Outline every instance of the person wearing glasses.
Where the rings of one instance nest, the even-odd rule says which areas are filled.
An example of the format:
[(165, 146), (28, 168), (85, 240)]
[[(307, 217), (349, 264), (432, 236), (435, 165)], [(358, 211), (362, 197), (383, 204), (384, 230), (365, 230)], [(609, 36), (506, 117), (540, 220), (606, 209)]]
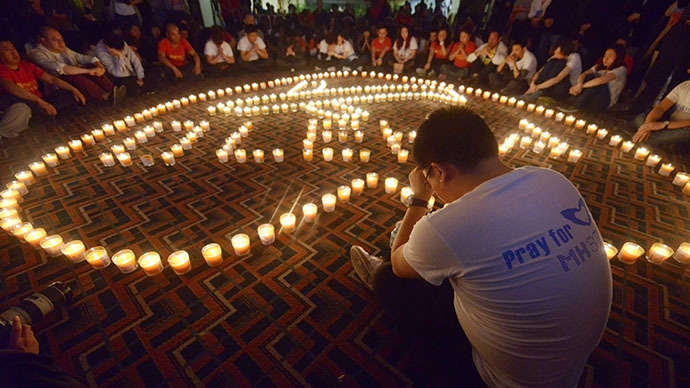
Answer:
[[(433, 111), (419, 127), (412, 151), (417, 166), (409, 173), (409, 184), (413, 192), (399, 230), (392, 245), (390, 259), (386, 260), (369, 254), (360, 246), (351, 247), (351, 261), (358, 276), (370, 289), (405, 337), (420, 340), (429, 346), (430, 356), (444, 360), (450, 370), (463, 374), (468, 386), (576, 386), (589, 355), (598, 344), (608, 319), (612, 295), (611, 271), (600, 232), (580, 193), (562, 174), (549, 169), (534, 167), (510, 168), (499, 159), (497, 142), (491, 130), (480, 116), (465, 108), (451, 107)], [(441, 209), (427, 215), (427, 203), (433, 194), (446, 205)]]

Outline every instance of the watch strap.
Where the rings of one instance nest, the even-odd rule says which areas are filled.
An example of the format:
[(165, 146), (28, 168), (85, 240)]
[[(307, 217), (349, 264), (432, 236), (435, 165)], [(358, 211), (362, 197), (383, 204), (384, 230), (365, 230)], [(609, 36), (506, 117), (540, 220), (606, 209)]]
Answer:
[(414, 197), (410, 197), (407, 202), (407, 207), (421, 207), (426, 208), (429, 202), (422, 199)]

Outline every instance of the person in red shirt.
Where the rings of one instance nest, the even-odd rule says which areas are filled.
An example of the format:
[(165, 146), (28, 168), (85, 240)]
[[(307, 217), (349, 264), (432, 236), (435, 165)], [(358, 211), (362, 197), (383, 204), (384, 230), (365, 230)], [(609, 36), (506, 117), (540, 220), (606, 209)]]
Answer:
[(440, 74), (440, 69), (443, 65), (448, 63), (448, 58), (450, 53), (447, 40), (448, 36), (447, 27), (441, 27), (437, 33), (437, 39), (431, 43), (426, 64), (424, 65), (423, 69), (418, 69), (418, 73), (423, 74), (429, 73), (429, 75)]
[[(4, 40), (0, 42), (0, 89), (0, 108), (5, 112), (0, 120), (0, 136), (9, 137), (15, 137), (21, 131), (28, 128), (28, 123), (31, 116), (31, 106), (38, 106), (49, 115), (53, 116), (57, 114), (57, 110), (68, 106), (74, 99), (84, 105), (86, 101), (84, 95), (77, 89), (65, 81), (46, 73), (32, 63), (21, 60), (20, 56), (12, 42)], [(38, 80), (54, 85), (61, 89), (45, 97), (39, 89)]]
[[(158, 44), (158, 59), (164, 66), (164, 72), (167, 78), (173, 80), (175, 79), (180, 80), (186, 77), (197, 76), (201, 74), (201, 62), (199, 56), (188, 41), (181, 37), (179, 28), (173, 23), (166, 25), (166, 38), (161, 39)], [(187, 57), (191, 57), (194, 63), (193, 65), (188, 62)]]
[(374, 68), (383, 67), (385, 62), (386, 56), (390, 54), (392, 47), (392, 43), (391, 39), (387, 35), (387, 27), (381, 26), (377, 31), (377, 38), (371, 42), (371, 63)]
[(471, 38), (471, 34), (465, 30), (461, 30), (459, 37), (459, 41), (455, 43), (450, 47), (449, 52), (450, 53), (448, 59), (453, 63), (444, 64), (440, 69), (439, 79), (444, 79), (449, 78), (455, 80), (459, 80), (469, 76), (472, 63), (468, 61), (467, 57), (476, 50), (476, 46)]

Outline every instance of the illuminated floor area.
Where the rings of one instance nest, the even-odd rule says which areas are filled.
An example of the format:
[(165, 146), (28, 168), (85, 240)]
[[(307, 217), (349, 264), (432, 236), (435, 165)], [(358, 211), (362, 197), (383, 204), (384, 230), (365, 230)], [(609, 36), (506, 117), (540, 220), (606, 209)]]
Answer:
[[(359, 120), (364, 141), (356, 144), (352, 130), (344, 144), (338, 141), (337, 121), (333, 120), (333, 140), (325, 146), (319, 119), (312, 161), (305, 161), (302, 153), (309, 117), (304, 111), (246, 117), (208, 115), (209, 101), (190, 105), (158, 117), (166, 129), (129, 152), (134, 166), (104, 167), (98, 156), (146, 125), (140, 123), (126, 135), (117, 133), (63, 162), (33, 184), (21, 207), (26, 220), (68, 240), (82, 240), (87, 247), (104, 245), (111, 254), (129, 248), (137, 255), (156, 250), (164, 260), (175, 249), (189, 252), (192, 270), (179, 276), (166, 264), (163, 273), (149, 278), (141, 268), (123, 275), (114, 264), (98, 271), (86, 262), (71, 264), (64, 256), (52, 257), (4, 233), (0, 234), (0, 261), (3, 308), (58, 279), (73, 286), (76, 298), (63, 314), (54, 314), (37, 327), (43, 351), (55, 356), (58, 364), (93, 386), (395, 386), (423, 384), (447, 386), (458, 377), (424, 356), (418, 344), (404, 340), (353, 272), (347, 251), (356, 242), (374, 252), (385, 251), (394, 224), (404, 213), (399, 194), (412, 163), (399, 163), (382, 136), (378, 120), (387, 119), (391, 128), (404, 134), (401, 146), (408, 149), (407, 134), (440, 102), (415, 100), (356, 105), (370, 113), (369, 121)], [(675, 172), (690, 171), (688, 160), (659, 153), (662, 162), (654, 169), (635, 159), (636, 148), (626, 153), (608, 143), (617, 130), (608, 123), (593, 121), (610, 132), (602, 140), (580, 128), (556, 120), (472, 95), (466, 104), (482, 113), (502, 144), (512, 134), (529, 135), (518, 127), (523, 117), (570, 146), (559, 158), (549, 158), (549, 138), (544, 137), (545, 151), (534, 153), (537, 134), (528, 148), (520, 148), (520, 137), (504, 157), (511, 166), (535, 165), (553, 168), (568, 177), (581, 190), (606, 240), (619, 249), (628, 241), (647, 249), (654, 243), (663, 243), (674, 249), (690, 239), (689, 195), (673, 183)], [(582, 387), (690, 385), (690, 296), (688, 267), (671, 258), (659, 265), (641, 259), (630, 265), (613, 258), (614, 296), (611, 316), (601, 344), (592, 355), (579, 383)], [(118, 107), (84, 108), (74, 115), (36, 126), (19, 138), (0, 142), (0, 169), (3, 185), (17, 172), (61, 144), (102, 125), (166, 101), (202, 92), (275, 79), (267, 75), (202, 81), (167, 89), (156, 95), (131, 98)], [(159, 157), (186, 133), (172, 131), (170, 121), (209, 121), (210, 129), (170, 167)], [(337, 202), (335, 212), (323, 212), (321, 196), (372, 172), (379, 173), (379, 185), (345, 203)], [(238, 164), (231, 150), (228, 163), (220, 163), (215, 151), (248, 119), (254, 127), (237, 147), (246, 150), (248, 162)], [(213, 241), (221, 246), (225, 259), (221, 266), (208, 267), (200, 249)], [(394, 81), (347, 78), (326, 81), (329, 88), (390, 84)], [(236, 256), (230, 239), (240, 232), (251, 238), (251, 255)], [(276, 226), (276, 242), (262, 246), (256, 228), (266, 222)], [(292, 210), (298, 223), (295, 233), (280, 232), (279, 216)], [(318, 203), (318, 215), (314, 223), (302, 223), (302, 204)], [(241, 97), (287, 92), (293, 85), (241, 94)], [(384, 178), (395, 177), (401, 182), (394, 194), (385, 194)], [(673, 163), (674, 171), (668, 178), (657, 173), (662, 163)], [(138, 158), (147, 152), (154, 156), (154, 165), (146, 168)], [(271, 152), (282, 147), (286, 161), (276, 164)], [(265, 163), (253, 162), (253, 149), (264, 150)], [(353, 149), (353, 162), (342, 161), (341, 150)], [(567, 162), (571, 150), (583, 151), (578, 162)], [(359, 150), (371, 150), (370, 162), (359, 161)], [(324, 161), (322, 149), (333, 148), (333, 161)]]

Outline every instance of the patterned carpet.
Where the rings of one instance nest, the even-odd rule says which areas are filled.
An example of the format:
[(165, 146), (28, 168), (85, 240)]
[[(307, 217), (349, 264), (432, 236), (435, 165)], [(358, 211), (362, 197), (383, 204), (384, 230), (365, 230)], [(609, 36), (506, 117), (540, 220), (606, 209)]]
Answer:
[[(441, 104), (433, 101), (401, 101), (360, 105), (372, 114), (362, 125), (364, 144), (332, 142), (336, 155), (331, 163), (321, 158), (322, 140), (316, 140), (314, 162), (305, 162), (300, 154), (309, 116), (303, 112), (252, 117), (254, 129), (241, 145), (248, 152), (248, 163), (219, 163), (214, 152), (247, 119), (206, 113), (208, 102), (188, 106), (160, 116), (166, 130), (131, 152), (135, 166), (104, 168), (97, 156), (124, 138), (119, 133), (61, 164), (32, 186), (21, 208), (31, 223), (63, 236), (64, 240), (81, 239), (89, 246), (105, 245), (111, 254), (127, 247), (138, 254), (157, 249), (163, 258), (176, 249), (189, 251), (193, 268), (187, 275), (177, 276), (167, 265), (162, 275), (147, 277), (141, 270), (122, 275), (113, 264), (104, 270), (94, 270), (86, 263), (72, 264), (64, 257), (52, 258), (4, 233), (0, 234), (2, 306), (6, 307), (57, 279), (68, 283), (76, 290), (74, 303), (37, 326), (42, 351), (54, 355), (58, 364), (95, 387), (170, 386), (451, 386), (452, 376), (422, 354), (418, 344), (400, 338), (393, 323), (357, 278), (349, 262), (348, 249), (355, 242), (376, 253), (386, 249), (390, 231), (404, 213), (399, 194), (384, 194), (383, 178), (393, 176), (404, 182), (412, 163), (399, 164), (381, 136), (378, 120), (387, 119), (393, 129), (405, 132), (415, 128), (428, 112)], [(535, 165), (549, 167), (564, 174), (581, 190), (606, 240), (618, 247), (630, 240), (646, 248), (658, 241), (675, 248), (690, 237), (689, 196), (651, 168), (579, 129), (494, 102), (471, 96), (467, 105), (484, 115), (500, 141), (518, 130), (518, 120), (525, 117), (584, 152), (577, 164), (516, 147), (504, 159), (512, 166)], [(659, 266), (641, 260), (629, 266), (614, 258), (612, 265), (614, 285), (613, 309), (602, 341), (590, 358), (579, 384), (583, 387), (690, 387), (690, 297), (688, 268), (671, 259)], [(19, 138), (0, 141), (0, 174), (3, 183), (54, 147), (104, 124), (170, 99), (221, 87), (241, 85), (256, 79), (238, 77), (226, 79), (208, 79), (169, 88), (153, 96), (130, 98), (117, 107), (81, 108), (74, 114), (36, 124)], [(380, 176), (380, 184), (328, 214), (320, 210), (316, 223), (300, 223), (295, 234), (277, 233), (275, 245), (261, 246), (255, 228), (268, 221), (278, 226), (278, 216), (294, 208), (299, 220), (304, 202), (320, 203), (321, 195), (375, 170)], [(212, 128), (170, 168), (157, 156), (184, 134), (171, 131), (170, 120), (208, 120)], [(199, 251), (208, 242), (219, 242), (226, 258), (221, 267), (207, 267)], [(248, 233), (252, 239), (252, 255), (239, 257), (232, 253), (230, 238), (237, 233)], [(328, 87), (379, 85), (381, 80), (328, 80)], [(671, 160), (678, 171), (688, 171), (688, 160), (660, 153), (665, 162)], [(269, 151), (280, 146), (285, 150), (285, 163), (274, 163)], [(355, 150), (355, 162), (342, 162), (339, 151), (348, 146)], [(251, 160), (251, 149), (264, 149), (267, 161), (259, 165)], [(357, 151), (365, 146), (372, 151), (370, 163), (358, 162)], [(155, 166), (145, 168), (138, 159), (145, 152), (156, 156)], [(292, 85), (246, 95), (286, 92)], [(272, 79), (276, 74), (257, 77), (256, 82)]]

